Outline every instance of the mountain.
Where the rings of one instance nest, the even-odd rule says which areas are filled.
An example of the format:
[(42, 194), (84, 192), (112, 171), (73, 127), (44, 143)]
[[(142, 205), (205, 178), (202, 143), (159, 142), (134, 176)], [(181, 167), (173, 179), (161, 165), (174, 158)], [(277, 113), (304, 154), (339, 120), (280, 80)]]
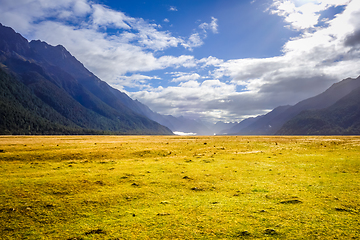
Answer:
[(267, 114), (260, 117), (255, 121), (248, 126), (242, 129), (235, 134), (244, 135), (272, 135), (277, 133), (281, 129), (284, 124), (305, 110), (317, 110), (327, 108), (331, 106), (357, 88), (360, 87), (360, 77), (354, 79), (348, 78), (334, 84), (324, 92), (316, 96), (302, 101), (293, 106), (284, 106), (276, 108), (272, 111)]
[(329, 107), (318, 110), (307, 110), (302, 112), (283, 125), (281, 129), (275, 134), (286, 135), (360, 135), (360, 87), (358, 87)]
[(112, 133), (117, 134), (172, 134), (171, 130), (148, 118), (132, 110), (128, 105), (137, 104), (125, 94), (111, 87), (88, 70), (62, 46), (52, 46), (42, 41), (28, 41), (12, 29), (0, 24), (0, 50), (1, 104), (0, 113), (2, 117), (0, 124), (1, 134), (106, 134)]
[(241, 130), (236, 133), (238, 134), (240, 133), (246, 135), (264, 135), (271, 134), (271, 133), (274, 127), (277, 123), (276, 118), (282, 114), (292, 106), (286, 105), (288, 106), (280, 106), (276, 108), (270, 112), (264, 115), (251, 119), (246, 119), (239, 124), (240, 125), (235, 126), (235, 129), (239, 129)]
[(249, 126), (255, 122), (259, 119), (263, 117), (265, 115), (259, 115), (261, 116), (247, 118), (241, 121), (240, 123), (236, 124), (229, 129), (226, 129), (221, 132), (223, 134), (236, 134), (245, 129)]
[(146, 117), (168, 128), (173, 131), (188, 132), (193, 132), (202, 135), (208, 135), (211, 131), (203, 124), (197, 121), (181, 117), (176, 117), (169, 115), (162, 115), (153, 111), (147, 106), (136, 100), (132, 100), (129, 96), (122, 92), (109, 86), (108, 84), (102, 81), (90, 72), (68, 52), (61, 46), (53, 47), (44, 42), (38, 41), (31, 41), (29, 46), (42, 56), (39, 58), (34, 57), (37, 61), (57, 66), (64, 70), (77, 80), (85, 89), (97, 96), (104, 102), (110, 106), (119, 109), (123, 108), (125, 106), (138, 114)]

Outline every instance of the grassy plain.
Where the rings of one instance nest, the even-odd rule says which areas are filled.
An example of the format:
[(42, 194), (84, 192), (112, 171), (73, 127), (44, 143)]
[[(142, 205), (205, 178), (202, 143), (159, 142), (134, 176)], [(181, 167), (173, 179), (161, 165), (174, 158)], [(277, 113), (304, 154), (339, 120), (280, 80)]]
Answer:
[(222, 136), (204, 137), (156, 136), (32, 136), (26, 137), (2, 136), (0, 140), (0, 239), (195, 239), (360, 239), (360, 137), (228, 137)]

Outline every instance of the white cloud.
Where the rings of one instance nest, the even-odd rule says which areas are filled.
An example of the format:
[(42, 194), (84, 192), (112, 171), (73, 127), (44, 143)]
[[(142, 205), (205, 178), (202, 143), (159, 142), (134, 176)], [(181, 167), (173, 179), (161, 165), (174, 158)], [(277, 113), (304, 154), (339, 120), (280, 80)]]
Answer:
[(180, 72), (172, 72), (168, 74), (171, 74), (173, 76), (173, 80), (172, 78), (171, 82), (186, 82), (192, 80), (197, 80), (201, 78), (201, 76), (200, 75), (196, 73)]
[(192, 48), (198, 47), (204, 44), (203, 40), (202, 39), (199, 34), (200, 33), (196, 33), (192, 34), (189, 38), (188, 41), (182, 43), (183, 46), (191, 51), (194, 49)]
[(182, 55), (178, 57), (170, 56), (163, 56), (159, 58), (158, 59), (157, 61), (160, 67), (158, 68), (160, 69), (164, 69), (168, 67), (172, 67), (176, 68), (183, 67), (187, 68), (196, 67), (197, 64), (195, 59), (194, 56), (188, 55)]
[(198, 27), (204, 31), (200, 32), (195, 31), (188, 39), (187, 41), (184, 41), (180, 44), (184, 47), (191, 51), (193, 51), (193, 48), (199, 47), (203, 45), (204, 43), (204, 41), (203, 40), (207, 38), (207, 31), (210, 30), (214, 33), (218, 33), (218, 30), (217, 19), (213, 17), (211, 23), (207, 23), (205, 22), (200, 24)]
[(131, 25), (130, 24), (135, 22), (136, 20), (133, 18), (127, 17), (124, 13), (113, 10), (106, 7), (102, 5), (97, 4), (93, 4), (92, 6), (93, 12), (91, 16), (92, 17), (92, 21), (93, 27), (104, 27), (106, 28), (111, 27), (115, 27), (121, 29), (131, 29)]
[[(23, 33), (27, 33), (31, 31), (33, 22), (37, 19), (43, 19), (48, 17), (51, 15), (56, 16), (61, 15), (61, 12), (68, 11), (70, 6), (75, 2), (74, 0), (56, 1), (48, 1), (44, 0), (34, 1), (20, 0), (16, 1), (10, 0), (1, 0), (0, 17), (2, 24), (10, 26), (14, 28), (18, 31)], [(61, 9), (59, 12), (59, 7)]]
[(275, 0), (270, 10), (272, 14), (276, 14), (280, 16), (284, 17), (285, 21), (290, 24), (290, 26), (296, 30), (301, 30), (305, 29), (314, 28), (319, 22), (320, 12), (321, 12), (333, 6), (345, 5), (349, 3), (349, 0)]
[(218, 23), (217, 25), (218, 19), (214, 18), (216, 17), (211, 17), (212, 21), (210, 23), (206, 23), (206, 22), (200, 24), (199, 26), (200, 30), (201, 28), (206, 34), (207, 30), (211, 30), (214, 34), (217, 34), (218, 32)]
[(80, 16), (85, 15), (91, 12), (91, 7), (87, 4), (86, 0), (79, 0), (81, 1), (76, 1), (74, 4), (73, 10), (74, 8), (75, 15)]
[(210, 30), (214, 33), (218, 33), (218, 30), (217, 19), (213, 17), (211, 23), (207, 23), (205, 22), (200, 24), (198, 27), (204, 31), (200, 32), (195, 31), (188, 39), (187, 41), (184, 41), (180, 44), (183, 46), (188, 49), (188, 50), (193, 51), (193, 48), (202, 46), (204, 43), (205, 42), (202, 40), (207, 38), (207, 31)]
[(114, 80), (108, 83), (110, 84), (117, 89), (125, 91), (123, 87), (136, 88), (142, 89), (151, 88), (150, 84), (148, 84), (148, 82), (154, 79), (160, 80), (160, 78), (156, 76), (150, 76), (139, 74), (134, 74), (130, 76), (120, 76), (118, 77)]
[(210, 66), (214, 66), (219, 67), (224, 61), (221, 59), (215, 58), (217, 57), (210, 56), (209, 57), (200, 59), (198, 63), (200, 64), (204, 64), (201, 66), (204, 68)]
[(178, 11), (177, 7), (173, 6), (170, 6), (169, 9), (169, 11)]
[(218, 33), (218, 23), (217, 25), (218, 20), (219, 19), (217, 19), (213, 17), (212, 16), (212, 20), (210, 24), (210, 28), (213, 33), (216, 34)]

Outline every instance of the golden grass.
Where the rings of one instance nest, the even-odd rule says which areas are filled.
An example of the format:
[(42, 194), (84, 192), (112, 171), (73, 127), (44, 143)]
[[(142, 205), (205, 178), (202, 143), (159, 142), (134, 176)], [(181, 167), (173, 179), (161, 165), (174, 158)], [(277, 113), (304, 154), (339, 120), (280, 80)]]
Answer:
[(270, 238), (279, 239), (360, 239), (360, 173), (360, 137), (229, 137), (225, 136), (205, 137), (155, 136), (1, 136), (0, 141), (0, 239), (235, 239)]

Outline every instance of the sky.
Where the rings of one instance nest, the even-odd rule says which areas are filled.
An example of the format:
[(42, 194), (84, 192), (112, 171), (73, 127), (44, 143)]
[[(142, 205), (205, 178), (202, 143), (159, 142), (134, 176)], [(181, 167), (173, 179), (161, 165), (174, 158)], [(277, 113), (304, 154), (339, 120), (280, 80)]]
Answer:
[(0, 23), (13, 28), (29, 40), (41, 40), (53, 45), (62, 45), (92, 72), (107, 83), (150, 107), (152, 110), (162, 114), (180, 116), (212, 122), (222, 121), (229, 122), (240, 121), (248, 117), (264, 114), (280, 105), (292, 105), (302, 100), (316, 95), (324, 91), (334, 83), (349, 77), (355, 78), (360, 75), (360, 0), (150, 0), (64, 0), (60, 1), (46, 0), (0, 0)]

